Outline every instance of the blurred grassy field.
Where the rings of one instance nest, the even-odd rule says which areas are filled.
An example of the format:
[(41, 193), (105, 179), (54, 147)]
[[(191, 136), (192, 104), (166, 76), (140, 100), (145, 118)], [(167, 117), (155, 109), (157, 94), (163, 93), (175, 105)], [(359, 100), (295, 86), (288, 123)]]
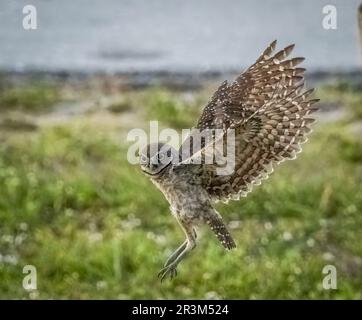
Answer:
[[(178, 298), (182, 299), (227, 298), (235, 299), (332, 298), (362, 299), (362, 94), (347, 84), (320, 87), (316, 95), (322, 98), (320, 120), (298, 159), (284, 164), (266, 181), (245, 199), (217, 207), (226, 220), (237, 243), (237, 250), (226, 253), (207, 229), (203, 229), (199, 245), (180, 267), (178, 277), (173, 281), (159, 282), (156, 276), (167, 255), (183, 241), (183, 234), (169, 212), (168, 203), (136, 166), (130, 165), (126, 158), (127, 147), (126, 134), (133, 127), (147, 128), (149, 120), (160, 120), (165, 127), (183, 128), (193, 125), (202, 106), (207, 100), (210, 89), (193, 92), (172, 91), (164, 88), (119, 91), (110, 95), (92, 90), (71, 91), (41, 84), (12, 87), (2, 84), (0, 88), (0, 298), (63, 299), (117, 299)], [(31, 293), (22, 288), (23, 266), (31, 264), (37, 268), (38, 289)], [(336, 266), (338, 274), (338, 290), (323, 290), (323, 267), (329, 264)], [(330, 106), (342, 114), (324, 122)]]

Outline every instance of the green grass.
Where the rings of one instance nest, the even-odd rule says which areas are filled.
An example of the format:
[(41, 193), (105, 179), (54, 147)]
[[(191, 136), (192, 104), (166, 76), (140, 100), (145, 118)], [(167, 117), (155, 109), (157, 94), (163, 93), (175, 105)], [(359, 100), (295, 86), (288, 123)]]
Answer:
[(162, 122), (166, 125), (170, 126), (177, 129), (187, 128), (191, 125), (195, 125), (195, 120), (199, 116), (198, 104), (193, 101), (192, 103), (184, 101), (179, 97), (175, 94), (169, 91), (161, 90), (148, 90), (145, 101), (147, 104), (147, 114), (150, 119), (157, 120)]
[[(0, 149), (0, 298), (78, 299), (173, 298), (244, 298), (248, 299), (305, 298), (362, 298), (362, 187), (362, 140), (350, 134), (347, 121), (315, 125), (315, 129), (298, 160), (285, 163), (266, 181), (245, 199), (225, 205), (219, 204), (218, 209), (230, 224), (231, 231), (237, 243), (237, 249), (226, 253), (207, 229), (203, 229), (198, 246), (179, 268), (179, 276), (173, 281), (159, 282), (156, 275), (168, 254), (183, 240), (182, 232), (169, 212), (169, 204), (137, 167), (129, 164), (126, 158), (128, 145), (123, 136), (117, 138), (113, 126), (97, 126), (85, 116), (82, 120), (77, 119), (61, 125), (43, 127), (26, 135), (12, 133), (1, 138)], [(134, 94), (142, 103), (141, 120), (162, 119), (165, 125), (193, 125), (199, 110), (188, 103), (179, 101), (177, 94), (159, 89)], [(38, 277), (38, 291), (30, 293), (22, 289), (22, 267), (29, 264), (36, 266)], [(324, 290), (322, 269), (327, 263), (336, 266), (338, 274), (338, 290)], [(196, 96), (201, 102), (204, 97)]]
[(108, 106), (108, 110), (116, 114), (124, 112), (130, 112), (132, 109), (132, 101), (126, 100), (128, 99), (122, 98), (124, 99), (119, 99), (119, 100), (114, 102)]
[(19, 110), (29, 112), (36, 112), (43, 111), (49, 109), (55, 103), (60, 99), (60, 95), (56, 87), (51, 85), (43, 84), (27, 84), (19, 86), (0, 86), (0, 110)]
[(331, 103), (348, 108), (351, 112), (351, 116), (355, 119), (362, 119), (362, 93), (360, 87), (352, 85), (351, 83), (343, 81), (337, 81), (321, 87), (317, 89), (317, 95), (321, 98), (324, 103)]

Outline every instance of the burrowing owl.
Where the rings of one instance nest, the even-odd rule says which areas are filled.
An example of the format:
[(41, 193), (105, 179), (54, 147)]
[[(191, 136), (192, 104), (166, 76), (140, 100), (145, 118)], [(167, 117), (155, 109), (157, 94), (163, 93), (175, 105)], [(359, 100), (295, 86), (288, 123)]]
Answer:
[[(287, 159), (294, 159), (301, 150), (300, 145), (306, 141), (306, 136), (311, 130), (309, 126), (315, 120), (308, 116), (317, 110), (313, 105), (319, 99), (307, 99), (313, 90), (303, 91), (304, 81), (303, 76), (305, 69), (295, 67), (305, 59), (298, 57), (286, 60), (295, 45), (290, 45), (273, 55), (277, 41), (273, 41), (265, 50), (256, 62), (230, 84), (223, 82), (204, 109), (196, 127), (202, 131), (208, 129), (220, 129), (225, 137), (229, 130), (234, 130), (235, 134), (234, 152), (235, 156), (234, 171), (226, 175), (217, 174), (217, 164), (184, 162), (181, 156), (183, 152), (182, 148), (178, 151), (166, 144), (150, 144), (141, 151), (140, 162), (142, 170), (163, 193), (170, 204), (171, 211), (185, 233), (187, 239), (169, 257), (159, 275), (163, 280), (168, 274), (172, 279), (177, 273), (176, 268), (180, 262), (196, 245), (196, 236), (195, 225), (204, 224), (209, 226), (223, 246), (227, 249), (235, 248), (235, 243), (223, 220), (212, 204), (217, 201), (236, 200), (250, 192), (254, 185), (258, 185), (271, 173), (273, 166)], [(201, 147), (201, 151), (207, 148), (204, 142)]]

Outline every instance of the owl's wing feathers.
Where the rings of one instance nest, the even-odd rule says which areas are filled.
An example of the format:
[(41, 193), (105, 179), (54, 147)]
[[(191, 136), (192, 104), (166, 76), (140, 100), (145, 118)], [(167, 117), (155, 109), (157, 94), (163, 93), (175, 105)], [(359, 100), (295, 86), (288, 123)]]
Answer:
[(273, 164), (278, 164), (287, 159), (294, 159), (297, 153), (301, 151), (300, 144), (306, 141), (306, 136), (311, 130), (308, 126), (315, 121), (308, 115), (317, 110), (313, 105), (319, 99), (307, 99), (313, 90), (303, 91), (303, 74), (305, 69), (295, 67), (305, 59), (303, 58), (286, 59), (295, 45), (291, 45), (273, 55), (277, 41), (273, 41), (266, 49), (253, 65), (242, 74), (230, 85), (225, 81), (221, 84), (203, 111), (197, 125), (199, 130), (221, 128), (226, 132), (230, 129), (235, 129), (235, 171), (230, 175), (216, 175), (216, 165), (205, 165), (205, 187), (213, 199), (226, 201), (230, 199), (238, 199), (251, 191), (253, 185), (257, 185), (273, 171)]

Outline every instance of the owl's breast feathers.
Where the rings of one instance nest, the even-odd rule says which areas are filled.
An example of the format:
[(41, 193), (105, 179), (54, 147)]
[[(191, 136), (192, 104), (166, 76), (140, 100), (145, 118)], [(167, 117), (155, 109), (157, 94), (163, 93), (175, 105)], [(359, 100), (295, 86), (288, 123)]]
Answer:
[(150, 178), (152, 181), (164, 195), (168, 201), (173, 212), (175, 214), (181, 218), (197, 218), (197, 214), (201, 217), (203, 212), (211, 209), (210, 197), (204, 186), (204, 181), (205, 177), (202, 165), (195, 165), (186, 164), (182, 165), (176, 165), (171, 167), (159, 176)]

